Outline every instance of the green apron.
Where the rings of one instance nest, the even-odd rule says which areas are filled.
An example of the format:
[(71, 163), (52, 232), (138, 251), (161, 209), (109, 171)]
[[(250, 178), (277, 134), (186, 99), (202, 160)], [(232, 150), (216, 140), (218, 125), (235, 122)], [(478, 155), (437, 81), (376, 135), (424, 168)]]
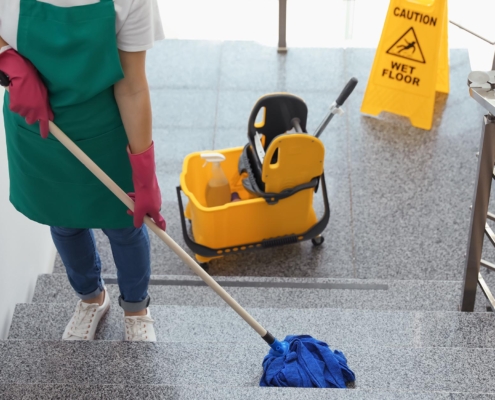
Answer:
[[(65, 8), (33, 0), (21, 0), (18, 33), (18, 52), (32, 62), (38, 70), (47, 87), (50, 101), (55, 117), (54, 122), (102, 169), (126, 192), (133, 192), (132, 173), (126, 149), (128, 141), (113, 91), (113, 85), (124, 77), (117, 48), (115, 28), (115, 12), (113, 0), (102, 0), (95, 4)], [(51, 133), (47, 140), (40, 137), (38, 123), (29, 126), (22, 117), (9, 110), (9, 94), (5, 92), (4, 112), (10, 180), (10, 200), (16, 209), (32, 220), (48, 225), (76, 228), (104, 228), (115, 229), (133, 226), (133, 220), (126, 212), (126, 207), (71, 154)]]

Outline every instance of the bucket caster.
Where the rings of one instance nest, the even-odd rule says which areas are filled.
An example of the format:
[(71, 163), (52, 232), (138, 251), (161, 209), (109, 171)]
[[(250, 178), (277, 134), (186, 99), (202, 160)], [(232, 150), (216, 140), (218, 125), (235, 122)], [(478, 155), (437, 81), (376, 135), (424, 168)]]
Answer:
[(311, 239), (313, 246), (317, 247), (323, 244), (324, 242), (324, 237), (322, 236), (318, 236), (316, 237)]
[(209, 272), (209, 263), (205, 262), (207, 263), (201, 263), (199, 264), (203, 269), (205, 272)]

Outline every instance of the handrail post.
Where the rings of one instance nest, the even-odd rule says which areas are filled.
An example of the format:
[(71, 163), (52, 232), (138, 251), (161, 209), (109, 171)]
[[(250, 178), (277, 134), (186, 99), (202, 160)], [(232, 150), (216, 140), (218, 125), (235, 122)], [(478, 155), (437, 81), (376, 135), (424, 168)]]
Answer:
[(286, 35), (286, 31), (287, 9), (287, 0), (279, 0), (279, 34), (278, 53), (287, 53)]
[(485, 231), (493, 172), (495, 161), (495, 119), (493, 115), (488, 114), (484, 116), (484, 120), (481, 137), (477, 175), (477, 181), (475, 185), (472, 207), (468, 244), (465, 263), (464, 280), (464, 284), (461, 305), (461, 311), (470, 312), (474, 311), (477, 287), (479, 280), (479, 274), (481, 262), (483, 243)]

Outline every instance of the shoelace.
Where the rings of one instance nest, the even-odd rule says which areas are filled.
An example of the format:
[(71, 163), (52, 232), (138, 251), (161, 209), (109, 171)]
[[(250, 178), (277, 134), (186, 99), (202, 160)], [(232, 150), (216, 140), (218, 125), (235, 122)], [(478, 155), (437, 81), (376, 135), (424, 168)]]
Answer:
[(76, 308), (75, 314), (72, 319), (71, 326), (68, 333), (72, 336), (78, 337), (83, 339), (87, 339), (87, 335), (89, 332), (91, 324), (95, 315), (96, 311), (99, 306), (98, 304), (91, 304), (79, 302)]
[(125, 317), (126, 340), (131, 341), (146, 341), (148, 338), (148, 325), (152, 324), (154, 321), (153, 319), (147, 316), (138, 316), (136, 317)]

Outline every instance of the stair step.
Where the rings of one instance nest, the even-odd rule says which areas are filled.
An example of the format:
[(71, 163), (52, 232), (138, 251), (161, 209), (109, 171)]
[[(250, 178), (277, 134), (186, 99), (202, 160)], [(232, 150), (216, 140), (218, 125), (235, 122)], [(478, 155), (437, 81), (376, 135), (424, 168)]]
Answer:
[[(214, 277), (243, 307), (264, 308), (327, 308), (391, 310), (458, 311), (462, 283), (458, 281), (416, 281), (309, 278), (227, 277), (218, 277)], [(149, 290), (153, 305), (216, 306), (227, 306), (224, 302), (196, 276), (153, 276)], [(34, 303), (74, 303), (77, 299), (64, 274), (39, 275), (33, 299)], [(115, 276), (110, 275), (105, 277), (112, 300), (116, 303), (119, 293)], [(478, 302), (479, 311), (484, 311), (484, 302)]]
[[(416, 312), (364, 310), (310, 309), (273, 309), (249, 308), (248, 311), (264, 326), (277, 337), (282, 338), (289, 334), (309, 334), (334, 346), (351, 346), (355, 343), (367, 346), (372, 346), (378, 343), (383, 346), (404, 347), (456, 347), (495, 348), (495, 319), (492, 313), (426, 312)], [(207, 342), (221, 337), (231, 341), (241, 341), (258, 342), (260, 338), (232, 309), (221, 307), (149, 306), (154, 321), (158, 341), (167, 342), (181, 341), (194, 342)], [(74, 310), (74, 304), (17, 304), (8, 339), (21, 340), (59, 340)], [(96, 334), (96, 340), (123, 340), (123, 311), (118, 307), (112, 307), (101, 322)]]
[(448, 392), (421, 392), (379, 391), (355, 389), (349, 390), (290, 388), (228, 387), (220, 386), (201, 387), (195, 386), (138, 385), (80, 385), (58, 384), (5, 384), (0, 386), (3, 400), (41, 400), (64, 399), (78, 400), (99, 399), (108, 399), (131, 400), (139, 399), (168, 400), (241, 400), (252, 399), (275, 400), (321, 400), (325, 399), (352, 400), (364, 399), (369, 400), (489, 400), (494, 398), (492, 394)]
[[(102, 341), (86, 342), (42, 341), (0, 341), (0, 384), (27, 383), (106, 384), (129, 384), (195, 385), (202, 386), (218, 385), (227, 387), (238, 386), (258, 387), (262, 370), (261, 363), (269, 347), (262, 342), (220, 342), (217, 338), (216, 342), (202, 343), (133, 343)], [(370, 390), (433, 391), (491, 393), (495, 392), (494, 366), (495, 349), (477, 348), (389, 348), (375, 346), (347, 346), (341, 347), (357, 377), (355, 388)]]

